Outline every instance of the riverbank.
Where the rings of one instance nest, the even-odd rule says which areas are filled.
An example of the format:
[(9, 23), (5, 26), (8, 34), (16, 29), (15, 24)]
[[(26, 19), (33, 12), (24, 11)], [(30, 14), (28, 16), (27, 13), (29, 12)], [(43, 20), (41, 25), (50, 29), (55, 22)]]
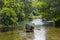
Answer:
[(11, 31), (5, 32), (0, 32), (0, 40), (19, 40), (19, 38), (18, 31), (16, 29), (15, 31)]
[(49, 27), (47, 33), (46, 37), (47, 39), (45, 40), (60, 40), (60, 28), (53, 27)]

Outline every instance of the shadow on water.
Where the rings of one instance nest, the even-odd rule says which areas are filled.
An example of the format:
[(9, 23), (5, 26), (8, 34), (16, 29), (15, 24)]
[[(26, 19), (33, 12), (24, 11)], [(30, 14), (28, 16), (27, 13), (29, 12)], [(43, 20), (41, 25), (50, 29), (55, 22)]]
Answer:
[(0, 32), (6, 32), (15, 30), (17, 28), (11, 27), (2, 27), (1, 29), (0, 27)]
[(60, 29), (60, 20), (56, 21), (55, 22), (55, 27), (59, 27)]

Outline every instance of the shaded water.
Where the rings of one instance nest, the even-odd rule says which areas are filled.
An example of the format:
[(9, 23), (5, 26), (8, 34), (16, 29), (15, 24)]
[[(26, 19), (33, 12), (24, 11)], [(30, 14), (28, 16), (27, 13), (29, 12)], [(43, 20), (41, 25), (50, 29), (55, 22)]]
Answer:
[[(60, 28), (57, 28), (52, 26), (41, 26), (44, 23), (40, 22), (42, 20), (38, 19), (33, 21), (33, 23), (35, 23), (35, 25), (38, 25), (41, 24), (40, 26), (35, 26), (34, 32), (32, 32), (32, 33), (30, 32), (30, 33), (26, 33), (25, 30), (20, 30), (20, 31), (9, 31), (9, 32), (0, 32), (0, 40), (60, 40)], [(36, 21), (38, 22), (36, 23)], [(37, 20), (38, 20), (38, 21)], [(40, 20), (40, 21), (39, 21)], [(39, 23), (40, 22), (40, 23)], [(38, 24), (37, 24), (38, 23)], [(42, 24), (41, 24), (42, 23)]]

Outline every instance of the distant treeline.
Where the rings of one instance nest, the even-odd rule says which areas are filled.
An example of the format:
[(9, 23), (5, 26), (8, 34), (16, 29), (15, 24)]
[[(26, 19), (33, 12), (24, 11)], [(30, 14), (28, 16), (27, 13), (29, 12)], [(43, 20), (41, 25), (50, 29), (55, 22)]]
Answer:
[(37, 16), (42, 16), (42, 18), (53, 20), (55, 21), (60, 20), (60, 0), (0, 0), (0, 24), (9, 25), (14, 25), (19, 24), (17, 23), (23, 21), (27, 19), (32, 20), (34, 15)]

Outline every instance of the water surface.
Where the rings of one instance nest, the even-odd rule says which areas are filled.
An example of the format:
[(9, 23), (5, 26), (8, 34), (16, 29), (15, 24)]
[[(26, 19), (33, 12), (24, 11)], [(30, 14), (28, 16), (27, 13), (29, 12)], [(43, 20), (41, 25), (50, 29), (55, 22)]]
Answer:
[[(52, 26), (42, 26), (44, 24), (41, 22), (42, 20), (41, 19), (35, 19), (35, 20), (33, 20), (32, 22), (35, 23), (35, 25), (37, 25), (37, 26), (35, 26), (34, 32), (31, 33), (31, 32), (30, 33), (26, 33), (25, 30), (9, 31), (8, 32), (0, 32), (0, 40), (60, 40), (60, 28), (57, 28)], [(39, 25), (39, 26), (38, 26)]]

